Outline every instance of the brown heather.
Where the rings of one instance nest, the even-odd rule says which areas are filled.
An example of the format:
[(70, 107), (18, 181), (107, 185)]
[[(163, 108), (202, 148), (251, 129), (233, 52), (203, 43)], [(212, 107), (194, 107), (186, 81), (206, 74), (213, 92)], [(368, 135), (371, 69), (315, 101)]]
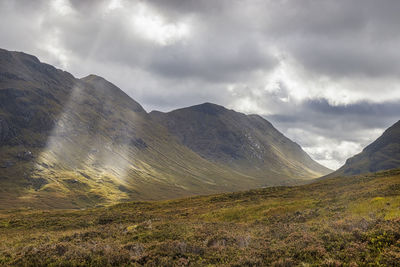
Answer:
[(87, 210), (54, 210), (50, 211), (30, 210), (3, 211), (0, 216), (0, 265), (51, 266), (206, 266), (393, 266), (400, 263), (400, 169), (373, 174), (360, 176), (332, 178), (307, 185), (291, 187), (274, 187), (250, 191), (154, 202), (130, 202), (107, 207)]

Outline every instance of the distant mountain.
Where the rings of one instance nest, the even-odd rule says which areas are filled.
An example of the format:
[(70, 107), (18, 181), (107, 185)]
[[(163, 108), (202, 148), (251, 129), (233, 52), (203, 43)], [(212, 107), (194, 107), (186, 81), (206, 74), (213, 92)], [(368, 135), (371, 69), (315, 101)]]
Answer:
[(329, 175), (329, 177), (345, 175), (353, 175), (392, 169), (396, 168), (400, 168), (400, 121), (399, 121), (389, 128), (375, 141), (366, 147), (362, 152), (347, 160), (344, 166)]
[(306, 152), (297, 144), (286, 137), (272, 126), (268, 121), (257, 115), (247, 115), (230, 110), (218, 105), (207, 103), (180, 109), (167, 113), (155, 111), (150, 113), (151, 117), (159, 123), (163, 125), (183, 144), (206, 159), (219, 164), (233, 168), (237, 171), (263, 180), (270, 183), (274, 183), (292, 178), (301, 179), (311, 179), (330, 172), (330, 170), (312, 160)]
[[(281, 145), (262, 146), (267, 154), (276, 146), (282, 154), (280, 158), (288, 157), (287, 163), (295, 166), (288, 171), (279, 172), (279, 165), (274, 163), (273, 169), (262, 168), (261, 159), (257, 159), (261, 150), (246, 148), (243, 153), (236, 149), (241, 140), (254, 147), (262, 140), (258, 135), (269, 134), (263, 130), (262, 119), (254, 117), (251, 124), (260, 123), (259, 129), (245, 139), (237, 139), (236, 135), (243, 138), (243, 132), (234, 133), (241, 125), (227, 133), (226, 151), (238, 159), (254, 159), (256, 172), (251, 172), (252, 166), (234, 160), (231, 168), (228, 155), (221, 161), (215, 160), (220, 154), (214, 154), (215, 158), (202, 156), (200, 150), (183, 145), (176, 136), (143, 109), (141, 105), (132, 99), (116, 86), (100, 77), (91, 75), (81, 79), (77, 79), (67, 72), (57, 69), (50, 65), (42, 63), (35, 57), (21, 52), (12, 52), (0, 49), (0, 208), (28, 206), (44, 208), (68, 208), (92, 206), (97, 204), (129, 200), (165, 199), (198, 194), (208, 194), (227, 191), (233, 191), (272, 185), (293, 184), (297, 182), (296, 178), (305, 178), (316, 177), (326, 172), (308, 158), (308, 165), (302, 167), (299, 162), (290, 160), (297, 154), (304, 156), (299, 147), (296, 151), (283, 150)], [(273, 136), (284, 142), (291, 143), (274, 132)], [(296, 168), (300, 171), (301, 175), (295, 173)], [(239, 166), (246, 166), (242, 171)]]

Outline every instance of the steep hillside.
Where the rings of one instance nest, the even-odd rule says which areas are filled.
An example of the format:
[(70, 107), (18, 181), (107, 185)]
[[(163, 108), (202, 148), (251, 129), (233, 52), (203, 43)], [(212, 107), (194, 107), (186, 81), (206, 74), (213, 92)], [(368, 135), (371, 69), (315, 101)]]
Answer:
[(166, 113), (154, 111), (150, 113), (153, 119), (164, 125), (180, 142), (206, 159), (235, 168), (238, 171), (258, 177), (264, 177), (270, 180), (289, 178), (308, 179), (318, 177), (329, 172), (330, 170), (313, 161), (302, 149), (299, 145), (290, 140), (272, 126), (273, 125), (258, 115), (247, 115), (230, 110), (216, 104), (206, 103), (199, 105), (185, 108)]
[[(75, 208), (131, 200), (157, 200), (192, 195), (242, 190), (273, 185), (295, 184), (300, 181), (295, 179), (315, 177), (326, 170), (312, 161), (298, 146), (280, 134), (261, 118), (253, 115), (248, 122), (245, 115), (225, 116), (226, 124), (230, 125), (237, 119), (239, 124), (227, 130), (223, 150), (246, 160), (230, 162), (227, 156), (220, 161), (215, 159), (223, 154), (216, 154), (212, 157), (205, 157), (201, 150), (181, 144), (177, 138), (120, 89), (103, 78), (93, 75), (80, 79), (74, 78), (71, 74), (40, 62), (36, 57), (22, 53), (0, 50), (0, 208), (28, 206), (46, 208)], [(241, 141), (246, 150), (236, 150)], [(272, 161), (271, 165), (262, 165), (265, 160)], [(193, 139), (200, 137), (193, 131)], [(293, 160), (303, 156), (303, 161)], [(249, 133), (241, 131), (242, 126)], [(249, 165), (250, 159), (255, 165)], [(193, 127), (188, 120), (188, 127)]]
[(105, 208), (75, 211), (38, 211), (28, 210), (0, 212), (0, 265), (11, 266), (216, 266), (398, 266), (400, 259), (400, 170), (361, 176), (327, 179), (309, 185), (290, 187), (274, 187), (243, 192), (197, 197), (168, 201), (123, 203)]
[(347, 160), (344, 166), (328, 176), (330, 177), (344, 175), (352, 175), (391, 169), (398, 168), (400, 167), (400, 120), (384, 132), (379, 138), (365, 148), (362, 152)]
[(0, 50), (0, 206), (4, 208), (22, 206), (71, 208), (132, 199), (162, 199), (195, 194), (201, 194), (239, 190), (259, 186), (259, 181), (207, 161), (192, 151), (174, 141), (164, 127), (152, 121), (143, 108), (114, 85), (99, 77), (92, 75), (82, 79), (75, 79), (71, 74), (42, 63), (35, 57), (22, 53)]

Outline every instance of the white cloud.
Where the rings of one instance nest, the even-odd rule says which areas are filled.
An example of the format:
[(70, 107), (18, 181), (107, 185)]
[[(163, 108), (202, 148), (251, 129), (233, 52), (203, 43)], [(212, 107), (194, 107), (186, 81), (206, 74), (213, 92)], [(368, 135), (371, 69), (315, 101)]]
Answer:
[(123, 5), (122, 0), (110, 0), (107, 6), (109, 12), (110, 11), (118, 9), (123, 8)]
[(55, 11), (60, 15), (65, 16), (74, 14), (74, 11), (70, 4), (69, 0), (54, 0), (50, 2), (50, 4), (54, 11)]
[(142, 3), (138, 3), (135, 7), (133, 11), (132, 19), (135, 32), (142, 37), (155, 42), (161, 45), (168, 45), (185, 38), (188, 36), (190, 31), (187, 22), (174, 22), (170, 23), (166, 22), (164, 18), (159, 14), (152, 10), (146, 5)]

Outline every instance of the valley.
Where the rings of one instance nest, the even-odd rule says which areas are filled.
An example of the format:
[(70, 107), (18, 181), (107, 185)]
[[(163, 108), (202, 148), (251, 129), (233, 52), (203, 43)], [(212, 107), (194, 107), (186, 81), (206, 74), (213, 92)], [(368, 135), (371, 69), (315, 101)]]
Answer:
[(160, 267), (197, 266), (216, 267), (345, 267), (400, 266), (400, 56), (399, 49), (400, 1), (387, 0), (325, 1), (98, 0), (0, 0), (0, 267), (87, 267), (139, 266)]

